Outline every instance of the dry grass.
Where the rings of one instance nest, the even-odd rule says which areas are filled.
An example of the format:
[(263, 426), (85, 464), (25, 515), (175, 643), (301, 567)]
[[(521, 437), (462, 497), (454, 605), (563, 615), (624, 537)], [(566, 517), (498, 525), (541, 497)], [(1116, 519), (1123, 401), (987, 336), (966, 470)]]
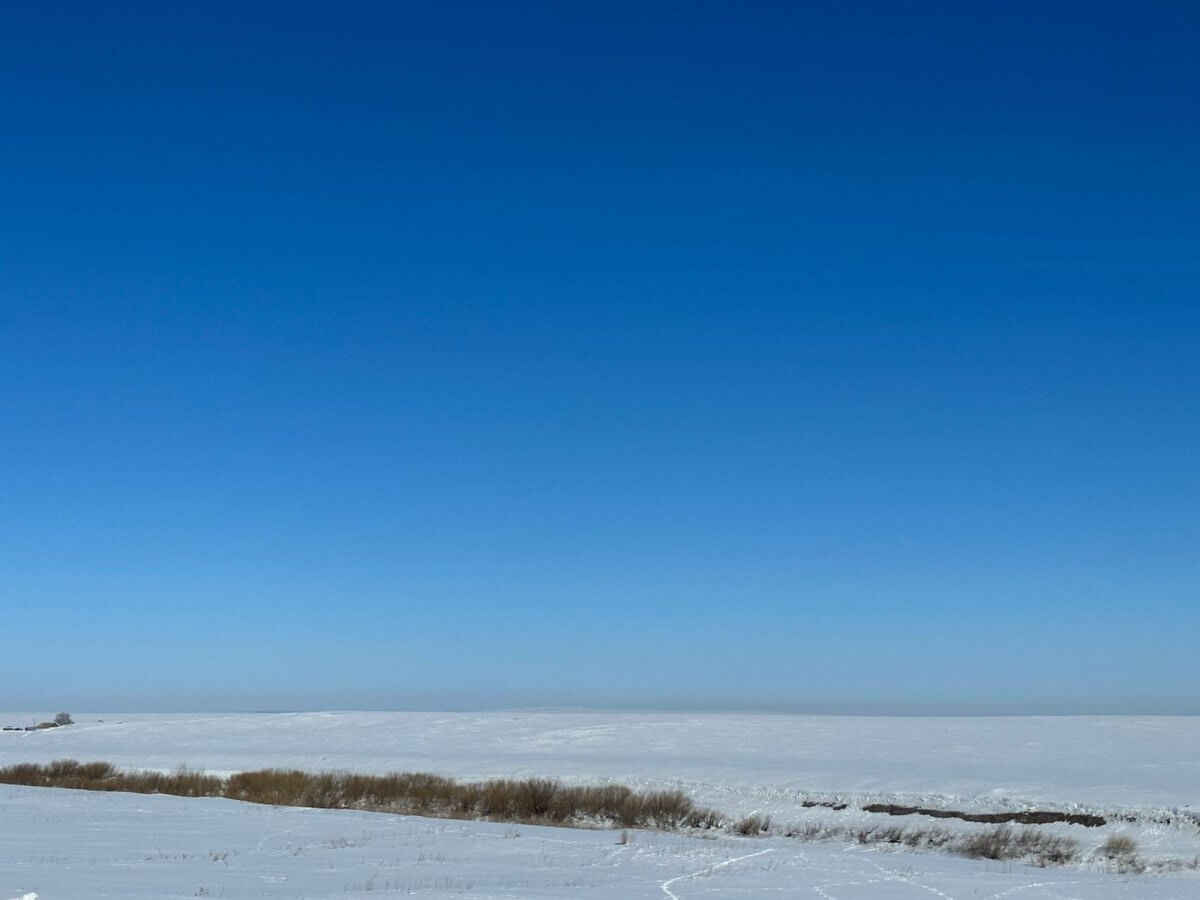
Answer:
[(784, 836), (807, 841), (848, 839), (863, 845), (900, 845), (917, 850), (937, 850), (967, 857), (1003, 860), (1028, 859), (1037, 865), (1045, 866), (1066, 864), (1078, 855), (1077, 842), (1039, 831), (1035, 826), (1016, 831), (1007, 825), (965, 836), (938, 827), (868, 826), (843, 826), (813, 823), (785, 828)]
[(1075, 841), (1042, 832), (1032, 827), (1015, 830), (1006, 824), (993, 829), (971, 835), (962, 841), (958, 851), (967, 857), (1001, 860), (1028, 858), (1040, 865), (1061, 865), (1075, 858), (1078, 853), (1078, 846)]
[(755, 813), (745, 817), (733, 824), (732, 828), (735, 833), (747, 836), (758, 836), (770, 832), (771, 818)]
[(782, 831), (785, 837), (806, 841), (814, 841), (840, 839), (845, 837), (845, 829), (839, 826), (812, 822), (789, 826)]
[(1104, 855), (1111, 857), (1136, 854), (1138, 847), (1137, 842), (1131, 837), (1124, 835), (1111, 835), (1100, 848), (1100, 852)]
[(217, 777), (182, 769), (170, 774), (146, 771), (140, 772), (122, 772), (106, 762), (81, 763), (71, 760), (58, 760), (46, 765), (18, 764), (0, 769), (0, 783), (47, 787), (58, 787), (91, 790), (170, 794), (184, 796), (221, 796), (222, 781)]
[(142, 771), (124, 772), (104, 762), (82, 764), (72, 760), (60, 760), (47, 765), (21, 764), (0, 769), (0, 783), (110, 791), (220, 797), (271, 805), (377, 811), (438, 817), (580, 826), (669, 829), (718, 827), (722, 820), (714, 811), (696, 807), (688, 796), (679, 791), (636, 792), (625, 786), (567, 786), (551, 779), (497, 779), (481, 782), (464, 782), (426, 773), (395, 773), (379, 776), (335, 772), (307, 773), (302, 771), (270, 769), (235, 774), (226, 779), (185, 770), (169, 774)]
[(712, 813), (695, 807), (687, 796), (677, 791), (637, 793), (624, 786), (565, 786), (551, 779), (499, 780), (465, 784), (443, 777), (419, 773), (405, 773), (376, 776), (335, 773), (310, 774), (298, 771), (265, 770), (234, 775), (228, 780), (224, 797), (276, 805), (294, 805), (327, 808), (376, 810), (452, 818), (473, 818), (513, 822), (658, 828), (709, 827), (716, 823)]
[(1126, 835), (1111, 835), (1098, 850), (1099, 854), (1107, 858), (1109, 865), (1119, 873), (1142, 873), (1146, 867), (1145, 862), (1137, 855), (1138, 845), (1134, 839)]

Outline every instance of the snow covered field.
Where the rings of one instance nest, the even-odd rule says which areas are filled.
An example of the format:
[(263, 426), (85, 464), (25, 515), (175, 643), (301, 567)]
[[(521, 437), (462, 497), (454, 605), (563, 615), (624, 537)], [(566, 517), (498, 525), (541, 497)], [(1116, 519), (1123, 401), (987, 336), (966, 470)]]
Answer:
[(1016, 864), (983, 863), (937, 855), (889, 852), (831, 843), (801, 843), (787, 839), (704, 839), (654, 832), (636, 832), (627, 845), (618, 844), (615, 832), (435, 820), (356, 812), (267, 807), (224, 800), (0, 787), (4, 843), (0, 852), (0, 897), (76, 898), (135, 897), (311, 898), (339, 896), (460, 895), (481, 898), (655, 898), (663, 900), (705, 897), (772, 898), (807, 896), (817, 900), (1002, 898), (1114, 900), (1200, 897), (1200, 880), (1177, 876), (1121, 876), (1076, 870), (1043, 870)]
[[(475, 713), (370, 713), (193, 716), (77, 714), (74, 727), (38, 732), (0, 732), (0, 764), (70, 758), (168, 770), (184, 765), (223, 773), (271, 766), (375, 772), (420, 770), (467, 778), (536, 775), (576, 782), (618, 781), (637, 787), (679, 787), (724, 813), (768, 812), (777, 824), (897, 824), (967, 830), (988, 827), (949, 819), (864, 813), (862, 804), (883, 801), (969, 811), (999, 811), (1029, 808), (1099, 812), (1111, 821), (1103, 829), (1061, 824), (1046, 827), (1081, 844), (1081, 862), (1058, 870), (860, 846), (848, 840), (806, 842), (793, 838), (700, 837), (638, 831), (624, 847), (613, 832), (435, 820), (355, 812), (274, 808), (217, 800), (0, 787), (0, 900), (35, 891), (44, 898), (122, 896), (320, 897), (370, 891), (500, 897), (733, 897), (902, 898), (909, 897), (1200, 898), (1200, 873), (1188, 868), (1174, 874), (1117, 875), (1094, 852), (1110, 834), (1129, 835), (1149, 863), (1191, 862), (1200, 849), (1200, 718), (898, 718), (534, 712)], [(26, 724), (30, 715), (0, 714), (1, 724)], [(814, 802), (848, 803), (843, 811)]]

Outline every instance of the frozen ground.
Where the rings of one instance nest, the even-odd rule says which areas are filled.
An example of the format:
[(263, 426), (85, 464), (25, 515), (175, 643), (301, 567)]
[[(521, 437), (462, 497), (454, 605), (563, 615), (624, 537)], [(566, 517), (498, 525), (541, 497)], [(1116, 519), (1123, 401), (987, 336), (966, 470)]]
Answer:
[(1016, 864), (984, 863), (937, 855), (889, 852), (836, 843), (806, 844), (787, 839), (707, 839), (637, 831), (627, 845), (618, 845), (615, 832), (435, 820), (356, 812), (265, 807), (231, 801), (0, 786), (0, 898), (135, 898), (143, 897), (306, 898), (353, 896), (462, 896), (481, 898), (579, 898), (583, 900), (812, 897), (816, 900), (967, 900), (1136, 900), (1147, 897), (1195, 900), (1200, 894), (1200, 881), (1182, 876), (1122, 876), (1075, 870), (1043, 870)]
[[(369, 773), (406, 768), (462, 776), (539, 775), (661, 782), (673, 780), (739, 790), (767, 787), (783, 790), (987, 797), (1037, 803), (1200, 808), (1200, 717), (1061, 717), (913, 718), (714, 714), (642, 714), (519, 711), (484, 713), (328, 713), (211, 715), (207, 716), (77, 714), (75, 727), (36, 733), (0, 733), (0, 762), (47, 760), (58, 756), (108, 760), (118, 765), (170, 769), (182, 764), (225, 772), (268, 766), (352, 769)], [(46, 714), (0, 713), (0, 723), (19, 725), (46, 718)]]
[[(766, 812), (779, 824), (931, 826), (962, 831), (987, 827), (921, 816), (895, 818), (861, 811), (866, 802), (887, 802), (971, 811), (1001, 811), (1032, 808), (1096, 812), (1111, 820), (1103, 829), (1059, 824), (1048, 829), (1080, 842), (1082, 861), (1068, 869), (1042, 870), (1019, 864), (978, 863), (931, 853), (900, 853), (780, 838), (715, 840), (638, 832), (631, 846), (618, 849), (613, 833), (520, 827), (521, 839), (504, 838), (509, 826), (322, 811), (264, 809), (221, 801), (4, 789), (0, 811), (0, 900), (38, 889), (40, 897), (103, 896), (80, 885), (113, 884), (111, 896), (132, 896), (121, 880), (181, 876), (170, 891), (226, 890), (225, 896), (323, 896), (385, 887), (511, 897), (768, 896), (861, 897), (1200, 897), (1200, 872), (1133, 877), (1105, 873), (1094, 851), (1112, 833), (1134, 837), (1146, 862), (1160, 866), (1190, 863), (1200, 851), (1200, 718), (900, 718), (532, 712), (486, 713), (328, 713), (198, 716), (77, 714), (74, 727), (40, 732), (0, 732), (0, 764), (57, 759), (105, 760), (124, 767), (170, 770), (182, 765), (223, 773), (272, 766), (373, 772), (420, 770), (467, 778), (538, 775), (576, 782), (616, 781), (638, 787), (680, 787), (701, 803), (733, 815)], [(661, 882), (750, 854), (760, 854), (666, 885)], [(27, 724), (29, 714), (0, 714), (0, 724)], [(151, 836), (175, 848), (146, 849)], [(849, 804), (838, 812), (813, 802)]]

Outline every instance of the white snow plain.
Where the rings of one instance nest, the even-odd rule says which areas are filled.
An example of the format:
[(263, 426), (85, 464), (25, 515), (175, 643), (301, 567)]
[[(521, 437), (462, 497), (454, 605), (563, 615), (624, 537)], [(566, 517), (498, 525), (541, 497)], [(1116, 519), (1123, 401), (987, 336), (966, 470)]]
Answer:
[[(552, 776), (573, 783), (618, 782), (641, 788), (674, 787), (727, 814), (767, 813), (779, 827), (793, 824), (930, 826), (962, 831), (991, 827), (923, 816), (893, 817), (862, 812), (865, 802), (886, 802), (971, 811), (1042, 809), (1094, 812), (1111, 820), (1105, 827), (1045, 826), (1080, 843), (1079, 863), (1048, 869), (830, 841), (634, 832), (628, 845), (618, 845), (616, 832), (438, 820), (362, 812), (273, 808), (227, 801), (0, 786), (0, 900), (37, 893), (39, 897), (328, 897), (365, 892), (492, 897), (810, 897), (837, 900), (869, 898), (1200, 898), (1200, 872), (1188, 867), (1200, 851), (1200, 717), (912, 718), (522, 711), (486, 713), (333, 713), (200, 715), (76, 714), (77, 725), (38, 732), (0, 732), (0, 764), (69, 758), (168, 771), (183, 766), (223, 773), (266, 767), (372, 772), (429, 771), (457, 777)], [(1113, 833), (1134, 837), (1150, 874), (1118, 874), (1094, 851)], [(29, 714), (0, 714), (0, 724), (26, 725)], [(845, 811), (810, 805), (815, 801), (849, 804)]]

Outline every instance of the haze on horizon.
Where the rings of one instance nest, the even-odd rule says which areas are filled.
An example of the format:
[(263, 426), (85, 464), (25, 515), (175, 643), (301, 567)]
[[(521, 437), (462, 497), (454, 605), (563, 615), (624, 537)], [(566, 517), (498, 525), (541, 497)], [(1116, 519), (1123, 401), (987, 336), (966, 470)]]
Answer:
[(0, 39), (0, 377), (0, 608), (5, 620), (1, 707), (38, 710), (471, 709), (525, 706), (925, 713), (1200, 713), (1200, 178), (1200, 11), (1191, 4), (863, 4), (847, 9), (798, 4), (325, 4), (304, 4), (30, 4), (8, 10)]

